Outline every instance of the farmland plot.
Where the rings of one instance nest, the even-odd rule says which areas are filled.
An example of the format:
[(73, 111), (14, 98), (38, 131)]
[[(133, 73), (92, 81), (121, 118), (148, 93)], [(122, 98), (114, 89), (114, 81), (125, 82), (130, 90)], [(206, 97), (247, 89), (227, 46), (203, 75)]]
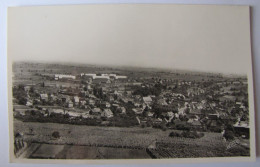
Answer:
[[(204, 137), (195, 139), (179, 137), (169, 137), (169, 134), (172, 130), (163, 131), (158, 129), (133, 127), (129, 128), (107, 127), (90, 126), (80, 125), (70, 125), (66, 124), (46, 123), (22, 122), (15, 119), (14, 124), (15, 132), (23, 134), (24, 140), (28, 142), (43, 144), (40, 148), (29, 157), (34, 158), (40, 157), (45, 158), (54, 158), (85, 159), (92, 158), (97, 159), (101, 158), (112, 159), (120, 156), (120, 158), (131, 158), (130, 155), (134, 158), (147, 158), (154, 157), (158, 158), (189, 157), (212, 157), (216, 156), (220, 157), (225, 156), (230, 156), (235, 155), (231, 152), (226, 152), (226, 148), (228, 143), (223, 140), (220, 133), (205, 133)], [(148, 149), (149, 156), (145, 150), (151, 145), (156, 142), (156, 149)], [(60, 138), (53, 138), (51, 134), (56, 131), (60, 133)], [(51, 150), (49, 151), (43, 151), (45, 150)]]

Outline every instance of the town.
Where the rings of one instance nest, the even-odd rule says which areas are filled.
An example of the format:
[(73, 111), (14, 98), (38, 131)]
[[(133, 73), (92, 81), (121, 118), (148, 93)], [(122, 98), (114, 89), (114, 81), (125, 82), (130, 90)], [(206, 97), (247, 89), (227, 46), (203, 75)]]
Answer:
[[(197, 140), (202, 140), (211, 134), (215, 134), (219, 136), (219, 142), (227, 144), (236, 139), (241, 139), (240, 148), (244, 150), (240, 153), (230, 150), (225, 150), (227, 156), (249, 156), (249, 115), (247, 78), (242, 76), (207, 73), (153, 69), (137, 69), (117, 67), (113, 67), (91, 66), (87, 68), (83, 66), (46, 64), (38, 63), (18, 63), (13, 65), (13, 109), (14, 119), (26, 123), (49, 123), (68, 124), (77, 126), (82, 125), (102, 128), (103, 127), (136, 128), (154, 130), (167, 134), (167, 141), (176, 138), (187, 138)], [(161, 141), (160, 137), (155, 137), (156, 143), (149, 139), (150, 144), (136, 144), (136, 149), (145, 148), (147, 153), (152, 158), (173, 158), (176, 153), (167, 152), (165, 155), (163, 152), (171, 147), (176, 147), (166, 142)], [(18, 128), (14, 130), (18, 143), (22, 137), (28, 143), (34, 140), (32, 136), (38, 132), (32, 127), (28, 127), (23, 133)], [(61, 137), (62, 132), (56, 132), (49, 135), (56, 140), (50, 142), (57, 142)], [(15, 153), (18, 155), (23, 150), (24, 144), (15, 144)], [(131, 148), (132, 145), (123, 142), (119, 145)], [(105, 147), (107, 143), (93, 143)], [(218, 154), (208, 155), (204, 156), (222, 156)], [(110, 147), (118, 147), (116, 143)], [(185, 157), (194, 157), (194, 155), (188, 155)], [(68, 144), (64, 139), (63, 143)], [(44, 140), (45, 143), (50, 141)]]

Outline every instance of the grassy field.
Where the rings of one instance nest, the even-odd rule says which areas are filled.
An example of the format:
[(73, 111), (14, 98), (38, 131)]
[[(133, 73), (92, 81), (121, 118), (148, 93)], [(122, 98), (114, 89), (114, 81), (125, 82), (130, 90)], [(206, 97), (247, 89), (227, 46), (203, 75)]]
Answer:
[[(65, 144), (88, 145), (99, 145), (116, 146), (120, 147), (122, 146), (137, 147), (146, 148), (150, 145), (155, 141), (159, 142), (172, 143), (176, 143), (191, 142), (199, 144), (209, 143), (213, 142), (218, 145), (222, 145), (226, 144), (222, 141), (220, 133), (205, 133), (204, 137), (197, 139), (179, 138), (175, 138), (169, 137), (169, 134), (172, 130), (163, 131), (159, 129), (134, 127), (129, 128), (109, 127), (88, 126), (82, 125), (73, 125), (65, 124), (49, 123), (23, 122), (16, 120), (14, 122), (14, 132), (17, 133), (18, 132), (24, 134), (24, 140), (31, 142), (38, 142), (58, 144)], [(53, 139), (51, 135), (54, 131), (58, 131), (61, 137), (58, 139)], [(30, 134), (33, 133), (33, 135)]]
[[(130, 158), (149, 158), (149, 156), (146, 152), (145, 149), (157, 142), (157, 149), (151, 151), (153, 155), (156, 155), (156, 158), (193, 157), (212, 157), (235, 156), (249, 156), (249, 150), (240, 147), (237, 154), (237, 150), (226, 150), (228, 142), (223, 141), (221, 133), (209, 133), (205, 132), (203, 137), (195, 139), (178, 137), (169, 137), (169, 133), (174, 130), (169, 130), (163, 131), (159, 129), (149, 128), (133, 127), (129, 128), (109, 127), (88, 126), (82, 125), (71, 125), (67, 124), (47, 123), (23, 122), (14, 119), (14, 132), (22, 134), (24, 141), (29, 143), (33, 143), (36, 149), (30, 157), (33, 158), (49, 158), (92, 159), (97, 159), (102, 158), (111, 159), (115, 158), (119, 159)], [(60, 138), (56, 139), (51, 134), (56, 131), (60, 133)], [(35, 143), (40, 145), (39, 148), (35, 146)], [(244, 153), (240, 154), (241, 148)]]

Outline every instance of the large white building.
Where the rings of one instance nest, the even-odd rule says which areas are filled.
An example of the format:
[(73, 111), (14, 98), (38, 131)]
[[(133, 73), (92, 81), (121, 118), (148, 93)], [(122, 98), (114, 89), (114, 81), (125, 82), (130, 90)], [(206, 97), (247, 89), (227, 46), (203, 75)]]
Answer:
[(122, 76), (114, 74), (101, 74), (101, 76), (95, 75), (97, 74), (85, 73), (81, 73), (81, 76), (85, 76), (90, 77), (94, 80), (95, 79), (108, 79), (109, 81), (110, 78), (119, 79), (125, 79), (128, 77), (126, 76)]
[(64, 79), (76, 79), (76, 76), (63, 74), (55, 74), (55, 80)]
[(128, 77), (126, 76), (115, 76), (115, 79), (126, 79)]

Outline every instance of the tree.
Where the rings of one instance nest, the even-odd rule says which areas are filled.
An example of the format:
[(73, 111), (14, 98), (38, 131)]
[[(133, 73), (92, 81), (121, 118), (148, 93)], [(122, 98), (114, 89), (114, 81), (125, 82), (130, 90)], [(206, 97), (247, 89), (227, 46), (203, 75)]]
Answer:
[(31, 110), (30, 113), (30, 115), (35, 116), (36, 114), (37, 113), (33, 110)]
[(21, 134), (17, 132), (15, 135), (15, 138), (19, 138), (23, 136)]
[(191, 113), (190, 112), (190, 108), (186, 108), (184, 112), (187, 114)]
[(27, 101), (27, 99), (23, 97), (20, 97), (18, 101), (18, 103), (22, 105), (26, 105)]
[(56, 138), (56, 139), (60, 138), (60, 136), (59, 132), (56, 131), (52, 133), (52, 137)]
[(243, 114), (240, 120), (243, 121), (249, 121), (249, 116), (246, 112), (245, 114)]
[(228, 140), (232, 140), (236, 137), (235, 136), (234, 132), (230, 131), (231, 130), (226, 130), (223, 136)]
[(32, 93), (34, 93), (35, 92), (34, 87), (30, 87), (30, 88), (29, 92)]
[(23, 84), (19, 84), (18, 87), (19, 90), (24, 90), (24, 85)]

